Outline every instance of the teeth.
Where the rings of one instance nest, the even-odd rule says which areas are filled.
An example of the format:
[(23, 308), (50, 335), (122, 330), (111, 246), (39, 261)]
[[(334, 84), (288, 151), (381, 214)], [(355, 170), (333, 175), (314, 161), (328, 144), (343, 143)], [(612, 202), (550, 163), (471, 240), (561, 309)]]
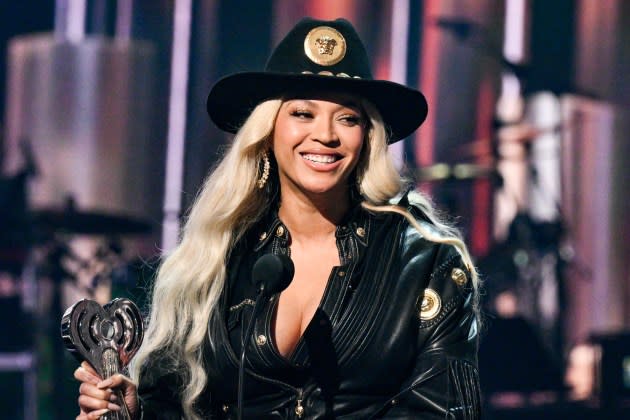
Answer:
[(308, 160), (319, 163), (332, 163), (336, 161), (337, 160), (335, 156), (329, 155), (308, 154), (304, 154), (303, 157)]

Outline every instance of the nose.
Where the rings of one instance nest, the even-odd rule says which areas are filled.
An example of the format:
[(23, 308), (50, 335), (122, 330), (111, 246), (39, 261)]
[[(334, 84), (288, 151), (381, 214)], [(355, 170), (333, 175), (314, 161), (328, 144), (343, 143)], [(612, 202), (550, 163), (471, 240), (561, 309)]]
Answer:
[(321, 116), (323, 117), (317, 119), (313, 134), (314, 136), (314, 140), (327, 145), (333, 145), (339, 143), (339, 138), (336, 132), (334, 123), (332, 117), (325, 117)]

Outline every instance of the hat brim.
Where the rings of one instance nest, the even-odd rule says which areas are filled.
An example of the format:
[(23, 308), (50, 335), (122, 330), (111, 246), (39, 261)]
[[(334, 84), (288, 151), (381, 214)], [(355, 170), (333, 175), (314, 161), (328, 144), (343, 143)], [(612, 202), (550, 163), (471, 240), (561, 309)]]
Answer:
[(235, 133), (256, 106), (263, 101), (281, 97), (287, 94), (337, 92), (350, 94), (366, 99), (377, 108), (390, 132), (389, 144), (406, 137), (415, 131), (425, 119), (428, 109), (426, 100), (421, 92), (393, 82), (382, 80), (374, 80), (310, 74), (295, 74), (264, 72), (245, 72), (231, 75), (219, 80), (214, 86), (208, 96), (207, 103), (207, 111), (213, 122), (222, 130)]

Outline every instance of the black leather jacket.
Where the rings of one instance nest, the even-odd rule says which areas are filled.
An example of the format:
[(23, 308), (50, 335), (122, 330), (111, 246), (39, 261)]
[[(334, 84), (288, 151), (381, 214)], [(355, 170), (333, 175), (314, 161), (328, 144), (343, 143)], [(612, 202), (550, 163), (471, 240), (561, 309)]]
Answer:
[[(271, 337), (271, 322), (277, 299), (272, 297), (257, 320), (253, 335), (245, 338), (248, 348), (245, 388), (244, 418), (302, 419), (321, 418), (354, 419), (385, 418), (456, 419), (478, 419), (480, 411), (479, 383), (477, 368), (478, 335), (470, 274), (453, 246), (428, 242), (400, 214), (371, 214), (358, 206), (336, 232), (341, 265), (334, 268), (318, 310), (293, 354), (288, 360), (279, 355)], [(209, 323), (209, 333), (216, 345), (207, 345), (205, 353), (208, 386), (198, 405), (199, 411), (212, 418), (236, 418), (236, 395), (240, 334), (244, 333), (255, 295), (248, 279), (253, 263), (264, 252), (287, 253), (290, 236), (278, 217), (273, 215), (240, 243), (231, 256), (228, 268), (228, 283), (220, 305)], [(182, 380), (175, 374), (166, 372), (165, 364), (156, 361), (144, 371), (139, 388), (145, 418), (181, 418), (176, 387)], [(420, 223), (432, 228), (417, 208), (408, 206)]]

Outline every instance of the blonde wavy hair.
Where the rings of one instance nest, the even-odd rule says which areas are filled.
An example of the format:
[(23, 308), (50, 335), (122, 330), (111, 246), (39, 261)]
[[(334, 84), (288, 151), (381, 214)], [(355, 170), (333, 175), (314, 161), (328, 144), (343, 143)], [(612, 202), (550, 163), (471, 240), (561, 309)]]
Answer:
[[(261, 157), (269, 148), (276, 118), (283, 101), (276, 99), (263, 102), (256, 107), (236, 135), (230, 148), (206, 180), (192, 207), (184, 227), (180, 243), (162, 262), (153, 288), (150, 314), (143, 344), (130, 365), (130, 373), (133, 380), (138, 384), (142, 366), (157, 354), (178, 374), (182, 375), (181, 403), (186, 418), (199, 418), (194, 407), (206, 384), (207, 378), (203, 365), (203, 342), (208, 338), (207, 327), (225, 284), (227, 259), (233, 246), (266, 212), (271, 198), (267, 192), (256, 187)], [(401, 194), (405, 184), (395, 167), (387, 150), (387, 133), (380, 115), (372, 105), (362, 100), (361, 104), (368, 119), (367, 140), (356, 170), (356, 179), (363, 207), (375, 212), (393, 212), (403, 215), (427, 240), (454, 245), (472, 271), (475, 286), (478, 281), (467, 249), (455, 230), (440, 220), (429, 200), (421, 194), (414, 194), (414, 204), (420, 207), (435, 226), (429, 229), (418, 223), (407, 210), (391, 203), (395, 197)]]

